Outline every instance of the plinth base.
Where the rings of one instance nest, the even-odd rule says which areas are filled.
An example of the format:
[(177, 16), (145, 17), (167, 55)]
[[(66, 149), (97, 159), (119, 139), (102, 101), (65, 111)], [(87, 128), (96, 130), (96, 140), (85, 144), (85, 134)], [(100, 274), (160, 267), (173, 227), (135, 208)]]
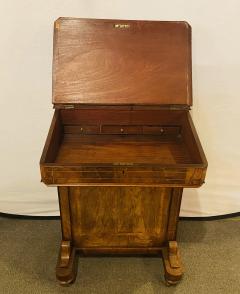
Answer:
[(142, 254), (147, 255), (161, 255), (163, 260), (164, 270), (165, 274), (164, 275), (166, 283), (169, 286), (177, 284), (181, 280), (183, 273), (183, 269), (181, 261), (179, 252), (176, 241), (169, 241), (164, 247), (158, 248), (81, 248), (79, 249), (72, 246), (70, 241), (62, 241), (57, 265), (56, 270), (56, 276), (60, 283), (60, 284), (64, 286), (69, 285), (75, 281), (77, 273), (77, 268), (78, 264), (77, 261), (78, 257), (77, 250), (79, 250), (82, 254), (87, 255), (128, 255), (138, 255)]

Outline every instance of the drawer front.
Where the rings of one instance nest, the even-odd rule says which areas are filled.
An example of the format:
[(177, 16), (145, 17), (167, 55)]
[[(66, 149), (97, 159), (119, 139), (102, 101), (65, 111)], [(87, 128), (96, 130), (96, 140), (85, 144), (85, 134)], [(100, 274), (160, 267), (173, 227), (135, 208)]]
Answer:
[(64, 133), (67, 134), (98, 134), (100, 131), (100, 127), (97, 125), (68, 125), (64, 126)]
[(180, 132), (180, 127), (176, 126), (156, 126), (152, 125), (154, 126), (143, 126), (143, 134), (147, 134), (166, 135), (178, 135)]
[(142, 126), (126, 125), (102, 125), (101, 129), (101, 133), (106, 134), (141, 134), (142, 132)]
[(138, 125), (101, 125), (103, 126), (95, 125), (68, 125), (64, 126), (64, 133), (67, 134), (100, 134), (98, 133), (107, 134), (135, 134), (158, 135), (166, 135), (175, 136), (179, 134), (180, 132), (180, 127), (178, 126), (172, 126), (150, 125), (146, 126)]

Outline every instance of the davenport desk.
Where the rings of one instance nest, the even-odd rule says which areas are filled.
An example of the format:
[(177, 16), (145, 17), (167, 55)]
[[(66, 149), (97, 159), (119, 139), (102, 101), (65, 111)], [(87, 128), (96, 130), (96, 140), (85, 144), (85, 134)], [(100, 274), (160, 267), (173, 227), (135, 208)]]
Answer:
[(42, 181), (49, 186), (57, 186), (58, 190), (62, 231), (62, 238), (56, 272), (57, 277), (61, 284), (67, 284), (73, 282), (76, 276), (77, 262), (77, 251), (83, 254), (150, 254), (161, 255), (165, 272), (165, 278), (168, 284), (175, 284), (181, 279), (183, 272), (176, 237), (177, 225), (183, 188), (198, 187), (203, 184), (207, 167), (207, 162), (189, 112), (192, 102), (191, 65), (191, 28), (186, 22), (106, 20), (67, 18), (60, 18), (55, 22), (54, 31), (53, 77), (53, 103), (55, 111), (40, 162)]

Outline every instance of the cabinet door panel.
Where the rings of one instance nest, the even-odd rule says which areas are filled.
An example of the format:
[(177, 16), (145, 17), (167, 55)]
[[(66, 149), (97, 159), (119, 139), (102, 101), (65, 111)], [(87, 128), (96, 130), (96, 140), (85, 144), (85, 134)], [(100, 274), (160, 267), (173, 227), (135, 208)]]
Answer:
[(71, 216), (73, 239), (75, 246), (79, 248), (96, 247), (153, 247), (160, 247), (166, 238), (169, 206), (170, 203), (172, 188), (134, 187), (69, 187), (70, 194)]

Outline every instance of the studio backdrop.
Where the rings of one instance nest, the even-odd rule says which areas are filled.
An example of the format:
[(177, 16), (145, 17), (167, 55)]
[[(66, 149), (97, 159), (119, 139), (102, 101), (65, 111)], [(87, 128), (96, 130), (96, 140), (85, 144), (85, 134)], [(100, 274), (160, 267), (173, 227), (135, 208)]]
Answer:
[(6, 213), (30, 215), (59, 215), (56, 188), (47, 188), (40, 182), (39, 161), (53, 112), (51, 102), (51, 80), (53, 21), (60, 16), (95, 18), (161, 20), (185, 20), (192, 25), (193, 107), (191, 113), (209, 163), (206, 182), (200, 189), (184, 189), (181, 216), (212, 216), (238, 212), (240, 208), (240, 178), (239, 174), (240, 154), (240, 99), (239, 95), (240, 75), (240, 29), (239, 20), (240, 2), (236, 0), (223, 1), (219, 0), (207, 1), (195, 1), (185, 0), (161, 1), (94, 0), (90, 1), (69, 0), (25, 1), (10, 0), (0, 2), (0, 28), (1, 36), (0, 59), (0, 176), (0, 212)]

